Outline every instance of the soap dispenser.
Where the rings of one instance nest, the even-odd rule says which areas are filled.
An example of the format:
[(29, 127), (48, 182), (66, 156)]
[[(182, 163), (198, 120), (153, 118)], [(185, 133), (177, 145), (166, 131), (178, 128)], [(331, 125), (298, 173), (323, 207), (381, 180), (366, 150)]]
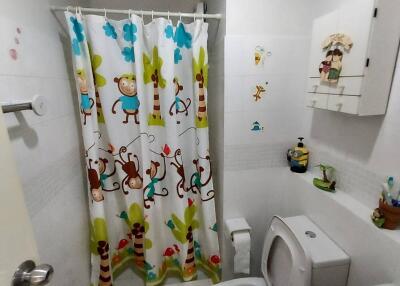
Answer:
[(305, 147), (303, 142), (302, 142), (304, 138), (302, 137), (298, 137), (299, 141), (297, 145), (287, 151), (287, 158), (290, 168), (291, 172), (301, 173), (305, 173), (307, 170), (309, 158), (309, 152), (307, 148)]

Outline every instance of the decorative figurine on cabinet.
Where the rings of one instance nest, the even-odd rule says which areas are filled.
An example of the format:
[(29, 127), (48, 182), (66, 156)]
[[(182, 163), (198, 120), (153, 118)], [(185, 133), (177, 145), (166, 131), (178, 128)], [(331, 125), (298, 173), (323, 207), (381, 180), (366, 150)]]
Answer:
[(322, 172), (323, 176), (323, 178), (322, 179), (318, 178), (314, 178), (313, 181), (314, 186), (322, 190), (330, 192), (334, 192), (336, 183), (333, 179), (333, 174), (335, 169), (332, 166), (320, 164), (315, 167), (319, 167)]
[(304, 138), (302, 137), (298, 137), (299, 141), (297, 145), (297, 146), (292, 148), (287, 151), (287, 159), (289, 163), (290, 169), (292, 172), (299, 173), (304, 173), (307, 171), (309, 155), (309, 152), (302, 141)]
[(343, 52), (341, 48), (348, 51), (353, 47), (353, 43), (350, 37), (344, 34), (338, 34), (333, 34), (326, 38), (322, 44), (323, 50), (328, 50), (324, 61), (322, 61), (319, 67), (320, 77), (321, 82), (324, 82), (336, 84), (340, 78), (340, 74), (342, 70), (342, 66)]

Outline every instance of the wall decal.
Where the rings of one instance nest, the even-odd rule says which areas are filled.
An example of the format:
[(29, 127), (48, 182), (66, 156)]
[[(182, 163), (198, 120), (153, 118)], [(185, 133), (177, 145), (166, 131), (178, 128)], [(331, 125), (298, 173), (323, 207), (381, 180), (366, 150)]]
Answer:
[(263, 46), (259, 46), (259, 45), (255, 47), (255, 65), (262, 65), (264, 64), (264, 60), (265, 50)]
[(252, 126), (251, 131), (260, 132), (264, 130), (264, 127), (262, 126), (261, 125), (258, 121), (254, 121), (256, 122), (253, 122)]
[[(10, 50), (9, 48), (9, 55), (12, 60), (16, 61), (18, 58), (18, 53), (16, 49), (15, 48), (11, 48)], [(17, 27), (16, 30), (17, 34), (14, 38), (14, 43), (17, 45), (21, 44), (20, 43), (19, 36), (22, 32), (21, 28)]]
[(10, 49), (9, 52), (10, 57), (14, 60), (17, 60), (18, 56), (18, 54), (16, 50), (14, 49)]
[(353, 45), (351, 38), (344, 34), (339, 33), (331, 35), (324, 40), (322, 44), (322, 49), (327, 51), (326, 56), (319, 66), (320, 78), (321, 82), (337, 83), (340, 77), (340, 74), (342, 70), (342, 66), (343, 52), (345, 51), (349, 52)]
[(266, 91), (266, 87), (268, 84), (268, 82), (265, 83), (265, 87), (262, 85), (256, 85), (256, 89), (254, 94), (253, 95), (254, 99), (256, 102), (260, 100), (262, 97), (262, 96)]

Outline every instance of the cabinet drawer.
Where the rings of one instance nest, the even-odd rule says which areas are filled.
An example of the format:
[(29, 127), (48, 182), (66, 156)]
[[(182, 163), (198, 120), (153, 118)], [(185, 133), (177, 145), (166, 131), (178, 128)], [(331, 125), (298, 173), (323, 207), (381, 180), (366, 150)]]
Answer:
[(363, 79), (363, 77), (340, 77), (338, 83), (336, 84), (331, 84), (330, 87), (329, 92), (330, 94), (343, 95), (361, 95), (361, 90)]
[(327, 109), (328, 107), (328, 94), (309, 93), (308, 95), (307, 104), (308, 107), (318, 108), (323, 109)]
[(307, 92), (318, 93), (327, 93), (328, 95), (330, 87), (328, 83), (322, 83), (320, 82), (320, 78), (317, 78), (313, 77), (315, 78), (310, 78), (308, 79), (307, 88)]
[(331, 94), (330, 96), (329, 94), (328, 105), (328, 109), (333, 111), (337, 111), (352, 114), (358, 114), (358, 109), (360, 98), (359, 96), (355, 96), (335, 95)]

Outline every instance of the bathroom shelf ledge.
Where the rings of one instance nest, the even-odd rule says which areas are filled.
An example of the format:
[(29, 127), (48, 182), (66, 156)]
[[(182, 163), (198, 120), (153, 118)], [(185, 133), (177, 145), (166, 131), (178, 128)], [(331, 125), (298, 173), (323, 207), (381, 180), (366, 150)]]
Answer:
[(381, 233), (394, 241), (400, 245), (400, 229), (393, 230), (381, 229), (376, 227), (372, 222), (370, 217), (373, 210), (351, 196), (345, 192), (340, 190), (341, 189), (336, 189), (336, 192), (334, 193), (327, 192), (320, 190), (313, 185), (313, 179), (315, 175), (311, 173), (307, 173), (303, 174), (295, 174), (296, 176), (305, 181), (311, 186), (310, 190), (318, 192), (322, 195), (328, 197), (332, 200), (352, 213), (357, 217), (363, 221), (371, 227), (371, 231), (376, 231)]

